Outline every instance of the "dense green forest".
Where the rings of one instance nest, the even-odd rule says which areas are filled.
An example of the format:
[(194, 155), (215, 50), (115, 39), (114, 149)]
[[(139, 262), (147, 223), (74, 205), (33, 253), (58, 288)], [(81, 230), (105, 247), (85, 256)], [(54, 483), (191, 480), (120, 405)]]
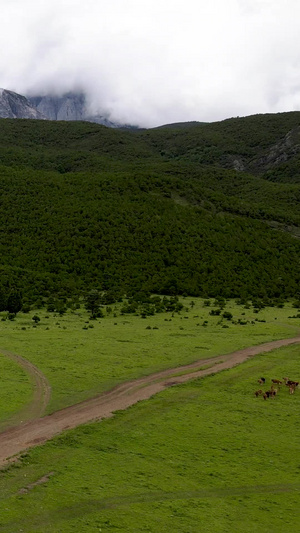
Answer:
[(300, 273), (300, 126), (300, 112), (232, 119), (212, 124), (193, 123), (138, 131), (123, 131), (83, 122), (60, 122), (0, 119), (0, 248), (1, 252), (0, 307), (6, 309), (9, 296), (22, 293), (23, 301), (34, 303), (37, 299), (55, 296), (73, 298), (94, 289), (111, 294), (111, 300), (142, 292), (172, 295), (187, 294), (194, 296), (280, 299), (298, 296)]

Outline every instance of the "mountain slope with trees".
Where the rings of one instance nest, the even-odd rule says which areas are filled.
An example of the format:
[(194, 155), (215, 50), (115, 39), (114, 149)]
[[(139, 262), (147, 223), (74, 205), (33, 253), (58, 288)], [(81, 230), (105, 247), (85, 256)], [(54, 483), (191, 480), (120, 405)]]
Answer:
[(150, 293), (273, 299), (280, 299), (298, 295), (300, 273), (300, 209), (300, 193), (298, 151), (300, 112), (273, 115), (260, 115), (210, 124), (192, 124), (141, 131), (120, 131), (93, 124), (78, 122), (72, 123), (8, 119), (0, 121), (0, 234), (1, 268), (0, 291), (4, 299), (13, 291), (21, 291), (26, 301), (33, 302), (42, 297), (60, 296), (73, 297), (94, 289), (110, 293), (112, 299), (145, 291)]

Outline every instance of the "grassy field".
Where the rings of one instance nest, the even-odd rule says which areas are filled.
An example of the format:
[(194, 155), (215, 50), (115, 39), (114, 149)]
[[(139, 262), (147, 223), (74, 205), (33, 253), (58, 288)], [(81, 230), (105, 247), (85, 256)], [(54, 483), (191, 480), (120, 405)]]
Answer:
[(0, 401), (0, 431), (4, 422), (11, 417), (12, 414), (19, 411), (23, 407), (30, 402), (32, 395), (32, 384), (30, 378), (23, 369), (19, 367), (17, 363), (9, 359), (0, 353), (1, 384)]
[[(163, 369), (230, 352), (234, 350), (272, 340), (299, 335), (300, 318), (289, 318), (299, 312), (288, 303), (282, 308), (265, 308), (256, 313), (253, 308), (247, 309), (232, 302), (228, 302), (224, 311), (231, 311), (235, 323), (209, 314), (216, 306), (206, 307), (202, 299), (194, 299), (195, 305), (191, 306), (191, 297), (182, 300), (185, 306), (180, 314), (163, 313), (144, 319), (139, 316), (120, 315), (120, 305), (113, 310), (117, 316), (108, 315), (96, 321), (90, 320), (86, 311), (82, 309), (75, 313), (70, 311), (62, 317), (40, 310), (25, 314), (18, 314), (15, 321), (0, 321), (0, 347), (23, 356), (32, 362), (45, 374), (52, 388), (52, 396), (48, 412), (73, 404), (110, 388), (118, 383)], [(10, 365), (5, 358), (0, 357), (0, 374), (6, 374), (7, 387), (1, 392), (0, 409), (0, 420), (6, 419), (9, 413), (13, 413), (23, 402), (27, 402), (30, 391), (30, 383), (23, 380), (23, 387), (19, 386), (19, 373), (11, 374), (11, 382), (5, 368)], [(35, 327), (32, 317), (36, 313), (41, 317), (40, 323)]]
[(269, 387), (271, 378), (287, 375), (298, 380), (300, 372), (299, 359), (300, 347), (295, 345), (255, 357), (239, 367), (179, 386), (174, 387), (107, 420), (70, 431), (23, 456), (21, 463), (10, 467), (0, 475), (0, 531), (11, 532), (106, 532), (110, 531), (127, 532), (222, 533), (233, 532), (238, 533), (298, 531), (298, 512), (300, 503), (299, 424), (300, 390), (291, 396), (286, 387), (282, 387), (275, 399), (266, 401), (254, 396), (258, 377), (265, 375)]

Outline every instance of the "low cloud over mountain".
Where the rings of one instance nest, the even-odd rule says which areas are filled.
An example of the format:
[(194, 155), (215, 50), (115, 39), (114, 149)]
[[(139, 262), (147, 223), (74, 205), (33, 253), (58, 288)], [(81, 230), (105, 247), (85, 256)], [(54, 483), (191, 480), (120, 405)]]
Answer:
[(66, 121), (84, 121), (93, 122), (113, 128), (124, 127), (132, 127), (125, 125), (119, 124), (112, 122), (105, 116), (98, 114), (94, 115), (90, 113), (86, 101), (86, 96), (82, 93), (67, 93), (61, 96), (50, 95), (26, 97), (9, 90), (4, 89), (0, 89), (0, 118), (18, 118)]

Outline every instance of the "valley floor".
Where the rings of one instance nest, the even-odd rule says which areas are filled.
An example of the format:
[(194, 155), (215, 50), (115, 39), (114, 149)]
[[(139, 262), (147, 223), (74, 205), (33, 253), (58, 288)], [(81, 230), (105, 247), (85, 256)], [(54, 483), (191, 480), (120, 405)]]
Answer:
[[(267, 352), (291, 344), (300, 343), (300, 335), (298, 337), (274, 341), (236, 351), (229, 354), (200, 361), (187, 365), (155, 373), (149, 376), (138, 379), (116, 386), (111, 390), (93, 398), (58, 411), (46, 417), (33, 420), (8, 429), (0, 434), (0, 465), (5, 463), (8, 459), (24, 450), (43, 443), (62, 432), (88, 422), (109, 417), (116, 411), (123, 410), (140, 401), (147, 399), (169, 387), (192, 379), (214, 374), (222, 370), (231, 368), (260, 353)], [(41, 404), (39, 393), (35, 398), (36, 409)], [(9, 354), (16, 359), (14, 354)]]

